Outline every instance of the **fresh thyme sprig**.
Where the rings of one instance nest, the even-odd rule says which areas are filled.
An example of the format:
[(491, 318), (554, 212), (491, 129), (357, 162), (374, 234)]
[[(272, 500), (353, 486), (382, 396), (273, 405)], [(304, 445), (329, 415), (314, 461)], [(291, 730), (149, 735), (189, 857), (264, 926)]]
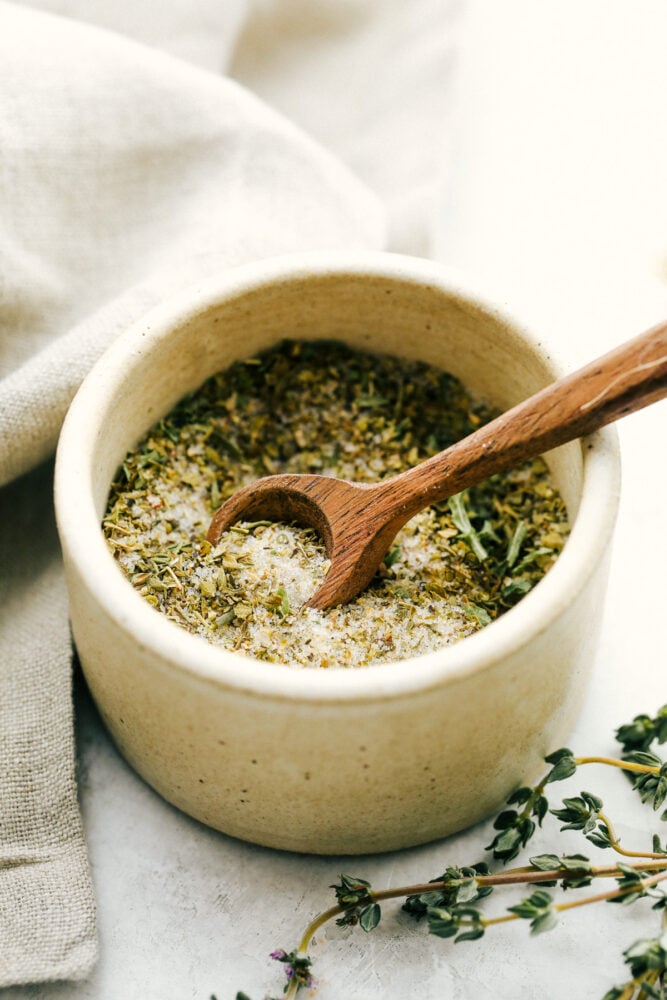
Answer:
[[(295, 951), (276, 950), (270, 956), (283, 964), (286, 976), (282, 1000), (292, 1000), (301, 989), (315, 986), (308, 949), (318, 929), (333, 918), (339, 926), (360, 926), (366, 933), (376, 929), (382, 916), (381, 903), (386, 900), (404, 898), (403, 911), (416, 920), (424, 920), (431, 935), (460, 942), (478, 940), (494, 925), (520, 920), (528, 921), (532, 935), (552, 929), (566, 911), (603, 901), (628, 906), (643, 898), (652, 899), (652, 908), (662, 914), (659, 935), (637, 941), (622, 953), (631, 975), (627, 982), (608, 991), (601, 1000), (667, 1000), (667, 893), (660, 884), (667, 879), (667, 850), (658, 833), (652, 836), (652, 850), (627, 850), (620, 842), (601, 798), (587, 791), (563, 799), (560, 806), (551, 807), (546, 793), (550, 785), (574, 776), (581, 767), (592, 764), (614, 767), (627, 774), (641, 802), (659, 811), (667, 798), (667, 763), (649, 749), (654, 742), (667, 743), (667, 704), (653, 717), (641, 714), (615, 732), (625, 754), (622, 758), (599, 756), (577, 757), (568, 747), (557, 750), (544, 758), (550, 768), (535, 786), (523, 786), (514, 791), (493, 824), (496, 833), (488, 849), (496, 860), (506, 863), (516, 858), (549, 814), (562, 823), (561, 831), (579, 831), (586, 840), (598, 848), (611, 850), (620, 857), (642, 859), (632, 864), (621, 860), (607, 866), (594, 865), (586, 855), (546, 853), (529, 858), (529, 865), (492, 872), (484, 861), (466, 867), (448, 866), (437, 878), (425, 883), (377, 891), (364, 878), (343, 874), (333, 887), (337, 904), (315, 917), (306, 928)], [(531, 893), (498, 916), (487, 917), (479, 904), (498, 887), (523, 884), (533, 887)], [(615, 882), (612, 888), (583, 897), (559, 902), (548, 888), (581, 889), (606, 878)], [(238, 993), (235, 1000), (249, 1000), (244, 993)], [(659, 817), (667, 820), (667, 809)]]

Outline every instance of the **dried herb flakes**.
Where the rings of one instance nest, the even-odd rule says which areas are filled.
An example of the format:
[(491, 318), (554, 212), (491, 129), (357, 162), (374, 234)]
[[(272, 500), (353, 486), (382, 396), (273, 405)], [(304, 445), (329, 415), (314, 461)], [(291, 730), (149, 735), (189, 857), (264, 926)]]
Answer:
[(420, 513), (400, 532), (370, 587), (349, 605), (322, 612), (301, 607), (325, 576), (328, 565), (322, 542), (311, 529), (262, 521), (237, 525), (213, 549), (205, 538), (212, 513), (238, 488), (269, 472), (312, 472), (369, 482), (396, 474), (455, 442), (496, 415), (487, 405), (471, 399), (457, 378), (423, 363), (359, 352), (337, 342), (284, 342), (257, 357), (233, 364), (180, 402), (126, 458), (113, 482), (103, 528), (112, 552), (140, 595), (182, 627), (228, 649), (268, 661), (320, 667), (357, 667), (419, 655), (458, 640), (482, 628), (520, 600), (551, 566), (569, 533), (565, 508), (541, 459), (533, 461)]

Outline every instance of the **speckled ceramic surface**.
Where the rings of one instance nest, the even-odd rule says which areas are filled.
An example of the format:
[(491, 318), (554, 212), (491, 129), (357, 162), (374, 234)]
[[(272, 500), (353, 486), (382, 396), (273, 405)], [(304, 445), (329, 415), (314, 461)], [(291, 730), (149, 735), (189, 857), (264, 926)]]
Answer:
[(137, 595), (110, 555), (99, 527), (110, 481), (125, 453), (156, 420), (213, 372), (286, 336), (307, 338), (336, 337), (358, 347), (422, 359), (452, 371), (473, 391), (506, 408), (562, 373), (545, 349), (466, 279), (430, 262), (395, 255), (337, 253), (275, 259), (236, 269), (151, 313), (119, 339), (91, 373), (73, 403), (61, 436), (56, 471), (56, 505), (68, 580), (74, 636), (88, 684), (117, 746), (136, 770), (168, 800), (201, 821), (234, 836), (274, 847), (313, 853), (367, 853), (423, 843), (467, 826), (494, 808), (517, 782), (539, 771), (541, 756), (566, 738), (581, 704), (596, 642), (618, 497), (619, 465), (613, 429), (559, 449), (547, 459), (574, 521), (572, 534), (554, 569), (517, 607), (479, 633), (439, 653), (359, 671), (309, 671), (255, 661), (213, 647), (179, 629)]

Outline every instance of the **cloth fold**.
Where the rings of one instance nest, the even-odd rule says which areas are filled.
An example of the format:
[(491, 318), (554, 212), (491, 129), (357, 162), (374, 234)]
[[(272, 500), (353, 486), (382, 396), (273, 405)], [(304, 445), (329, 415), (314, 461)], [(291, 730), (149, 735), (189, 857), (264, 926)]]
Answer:
[(76, 795), (67, 603), (53, 518), (50, 462), (64, 414), (80, 382), (114, 337), (161, 299), (224, 268), (279, 253), (329, 248), (382, 248), (388, 229), (396, 235), (390, 249), (425, 248), (425, 223), (438, 169), (436, 147), (415, 137), (441, 134), (450, 66), (451, 22), (460, 0), (417, 0), (411, 21), (402, 0), (320, 0), (316, 6), (299, 0), (236, 0), (132, 4), (127, 0), (42, 0), (33, 4), (0, 2), (0, 64), (4, 68), (0, 118), (0, 777), (0, 986), (88, 976), (96, 955), (94, 901)]
[(76, 795), (67, 602), (54, 521), (49, 509), (52, 475), (51, 462), (0, 490), (0, 761), (0, 940), (0, 985), (49, 979), (81, 977), (88, 972), (96, 956), (94, 903)]

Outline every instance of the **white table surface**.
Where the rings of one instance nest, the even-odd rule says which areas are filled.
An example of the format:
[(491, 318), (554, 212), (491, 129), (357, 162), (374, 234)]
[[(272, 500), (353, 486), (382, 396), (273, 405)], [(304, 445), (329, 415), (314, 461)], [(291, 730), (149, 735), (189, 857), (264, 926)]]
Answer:
[[(529, 316), (571, 364), (581, 363), (667, 315), (667, 59), (667, 5), (657, 0), (632, 5), (611, 0), (507, 0), (503, 4), (471, 0), (457, 88), (457, 127), (450, 137), (451, 169), (444, 180), (436, 253), (439, 258), (492, 280), (508, 304)], [(77, 688), (80, 793), (98, 900), (101, 959), (90, 981), (1, 990), (2, 1000), (210, 1000), (231, 1000), (239, 988), (256, 1000), (282, 991), (281, 969), (267, 957), (276, 946), (293, 947), (309, 918), (332, 903), (329, 886), (343, 870), (369, 878), (377, 888), (434, 878), (447, 864), (479, 861), (491, 836), (488, 823), (443, 842), (386, 856), (349, 859), (298, 857), (238, 842), (203, 827), (164, 803), (119, 759), (79, 681)], [(386, 906), (382, 925), (371, 935), (332, 927), (319, 934), (314, 952), (320, 1000), (418, 997), (422, 1000), (589, 1000), (626, 978), (620, 952), (637, 938), (657, 933), (657, 917), (641, 904), (629, 909), (604, 905), (571, 913), (551, 933), (531, 939), (524, 924), (498, 927), (478, 943), (457, 945), (434, 939), (400, 915), (399, 904)], [(639, 711), (653, 712), (666, 700), (665, 665), (667, 403), (662, 403), (619, 424), (624, 466), (624, 484), (602, 635), (588, 698), (569, 744), (578, 753), (613, 753), (613, 728)], [(561, 790), (574, 795), (583, 787), (602, 794), (627, 846), (644, 842), (658, 821), (648, 811), (635, 808), (622, 776), (591, 768)], [(562, 849), (545, 829), (528, 853)], [(585, 849), (573, 835), (569, 850)]]

